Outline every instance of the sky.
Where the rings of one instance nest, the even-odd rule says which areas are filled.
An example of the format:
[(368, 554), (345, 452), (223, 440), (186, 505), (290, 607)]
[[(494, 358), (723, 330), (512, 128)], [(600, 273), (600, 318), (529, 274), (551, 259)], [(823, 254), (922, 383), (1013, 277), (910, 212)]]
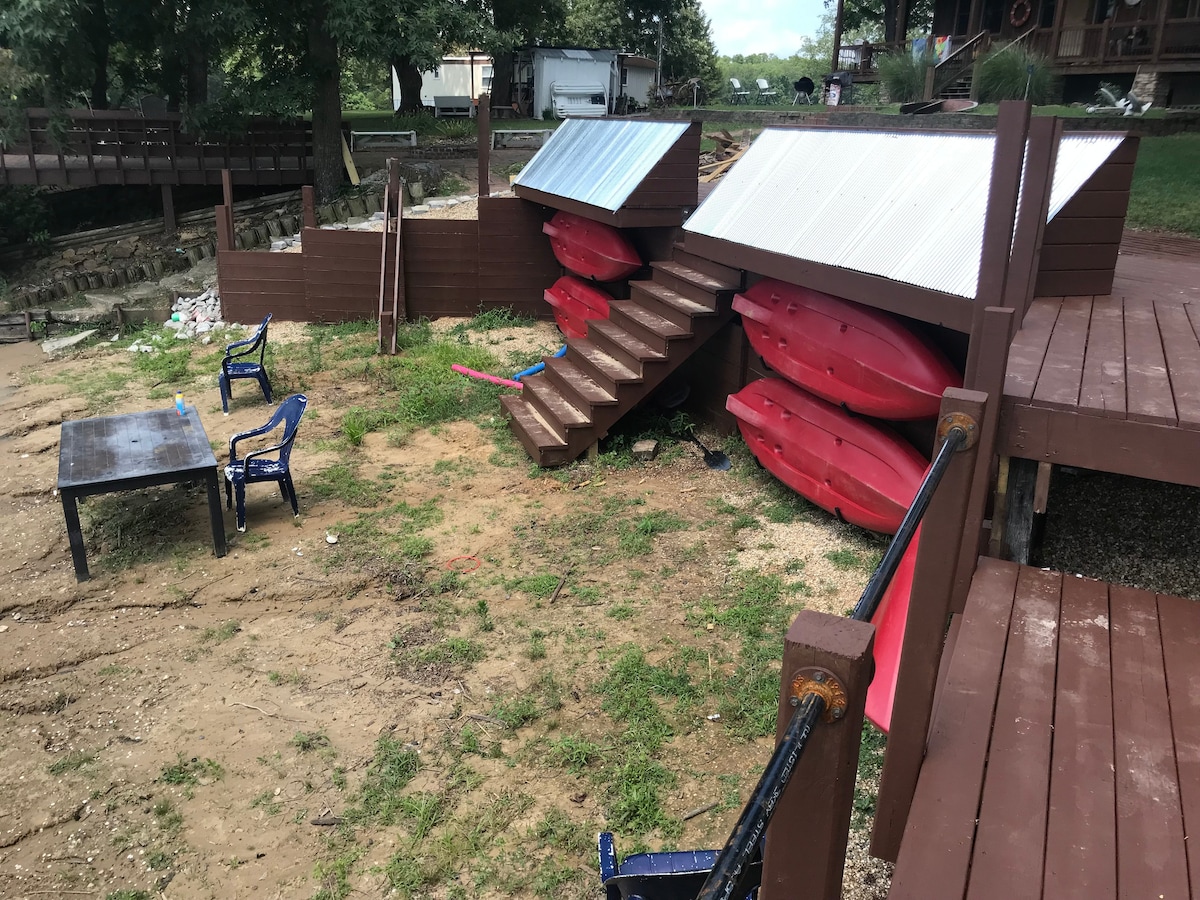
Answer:
[(789, 57), (797, 51), (804, 36), (815, 37), (824, 7), (823, 0), (701, 0), (701, 6), (711, 22), (711, 33), (719, 55), (770, 53), (782, 58)]

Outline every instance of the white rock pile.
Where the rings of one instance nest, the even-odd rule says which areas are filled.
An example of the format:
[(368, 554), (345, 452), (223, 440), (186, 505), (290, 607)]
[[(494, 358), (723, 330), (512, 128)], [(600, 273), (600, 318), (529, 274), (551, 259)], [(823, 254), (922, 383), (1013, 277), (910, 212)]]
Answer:
[(165, 327), (175, 330), (176, 339), (191, 339), (225, 325), (221, 316), (220, 297), (215, 287), (210, 287), (197, 297), (180, 297), (173, 306), (171, 319), (164, 323)]

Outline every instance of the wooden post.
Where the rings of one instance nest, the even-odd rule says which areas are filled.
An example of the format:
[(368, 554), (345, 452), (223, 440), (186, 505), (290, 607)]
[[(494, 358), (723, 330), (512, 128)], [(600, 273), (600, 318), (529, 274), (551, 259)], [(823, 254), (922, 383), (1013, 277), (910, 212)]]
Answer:
[[(982, 525), (992, 482), (1001, 402), (989, 403), (979, 423), (980, 428), (974, 477), (969, 490), (967, 511), (962, 530), (951, 605), (952, 612), (961, 612), (964, 608), (977, 558), (981, 550)], [(985, 310), (979, 341), (981, 345), (976, 382), (977, 389), (992, 398), (1002, 398), (1009, 350), (1015, 325), (1013, 309), (989, 307)]]
[(984, 311), (988, 306), (1001, 306), (1003, 302), (1022, 174), (1031, 109), (1030, 103), (1016, 101), (1006, 101), (1000, 104), (981, 252), (978, 284), (976, 292), (970, 342), (968, 349), (964, 386), (970, 389), (980, 389), (976, 382), (980, 340)]
[(161, 187), (161, 192), (164, 222), (164, 234), (169, 235), (176, 233), (177, 229), (177, 224), (174, 204), (173, 189), (173, 185), (164, 183)]
[(479, 197), (487, 197), (490, 193), (490, 156), (491, 140), (490, 107), (491, 99), (489, 93), (484, 93), (478, 98), (477, 127), (478, 189)]
[[(386, 302), (386, 285), (388, 254), (388, 243), (393, 213), (393, 202), (397, 212), (402, 206), (402, 197), (400, 191), (398, 160), (393, 158), (386, 161), (387, 179), (383, 205), (385, 227), (381, 239), (381, 251), (379, 277), (378, 310), (378, 351), (394, 353), (396, 324), (394, 316), (395, 296), (393, 296), (393, 309), (389, 313)], [(390, 326), (385, 326), (384, 321), (390, 317)], [(400, 223), (397, 217), (397, 230)]]
[(310, 185), (305, 185), (301, 187), (302, 198), (303, 220), (303, 227), (308, 228), (317, 228), (317, 222), (315, 208), (315, 196), (314, 187)]
[[(1034, 295), (1040, 259), (1041, 246), (1049, 208), (1052, 184), (1062, 130), (1062, 120), (1056, 117), (1034, 117), (1030, 123), (1027, 155), (1020, 202), (1020, 210), (1015, 230), (1003, 305), (1015, 310), (1015, 325), (1018, 330)], [(983, 390), (990, 393), (990, 389), (985, 386)]]
[[(227, 168), (223, 168), (221, 173), (223, 201), (229, 232), (232, 236), (234, 230), (233, 225), (233, 195), (231, 171)], [(230, 250), (233, 246), (231, 240)]]
[(874, 626), (850, 619), (807, 610), (799, 612), (785, 637), (776, 741), (781, 740), (794, 711), (791, 702), (795, 678), (819, 670), (845, 690), (846, 704), (844, 716), (819, 723), (792, 774), (767, 831), (760, 900), (790, 900), (801, 897), (817, 900), (839, 900), (855, 783), (866, 695), (873, 664)]
[(218, 251), (232, 251), (234, 247), (232, 220), (225, 205), (217, 205), (215, 209), (218, 245)]
[[(898, 674), (894, 704), (871, 844), (871, 855), (895, 862), (923, 759), (939, 663), (943, 646), (971, 484), (977, 460), (978, 445), (955, 455), (926, 512), (920, 540)], [(950, 388), (943, 395), (940, 418), (961, 413), (981, 423), (991, 400), (979, 392)]]
[(844, 0), (838, 0), (834, 28), (832, 55), (830, 71), (833, 72), (839, 71), (841, 40), (843, 32), (844, 6)]

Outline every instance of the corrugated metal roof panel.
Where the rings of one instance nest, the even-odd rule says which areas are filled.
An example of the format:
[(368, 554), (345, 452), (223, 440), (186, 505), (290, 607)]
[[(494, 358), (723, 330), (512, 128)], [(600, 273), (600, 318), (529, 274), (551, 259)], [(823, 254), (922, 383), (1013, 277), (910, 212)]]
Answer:
[[(768, 129), (759, 137), (684, 225), (684, 230), (799, 259), (845, 268), (972, 299), (977, 289), (984, 223), (995, 138), (994, 134), (927, 134), (923, 133)], [(1053, 193), (1059, 210), (1116, 147), (1121, 137), (1090, 135), (1078, 142), (1073, 134), (1063, 139)]]
[(617, 211), (631, 194), (689, 127), (689, 123), (643, 122), (624, 120), (597, 120), (569, 119), (558, 128), (544, 146), (518, 175), (515, 184), (596, 206), (611, 212)]

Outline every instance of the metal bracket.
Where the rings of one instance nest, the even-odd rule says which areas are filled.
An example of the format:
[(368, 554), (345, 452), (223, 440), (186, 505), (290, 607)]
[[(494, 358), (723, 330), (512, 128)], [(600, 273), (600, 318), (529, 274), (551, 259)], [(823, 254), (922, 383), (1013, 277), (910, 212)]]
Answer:
[(945, 440), (950, 430), (955, 427), (962, 428), (966, 435), (966, 439), (959, 451), (970, 449), (977, 443), (979, 436), (979, 429), (975, 420), (967, 414), (955, 412), (944, 416), (939, 419), (937, 430), (937, 439)]
[(826, 722), (838, 721), (844, 717), (848, 703), (845, 688), (830, 671), (817, 667), (807, 667), (797, 671), (793, 677), (790, 691), (791, 705), (796, 706), (805, 694), (812, 693), (820, 695), (825, 700), (825, 711), (823, 717)]

